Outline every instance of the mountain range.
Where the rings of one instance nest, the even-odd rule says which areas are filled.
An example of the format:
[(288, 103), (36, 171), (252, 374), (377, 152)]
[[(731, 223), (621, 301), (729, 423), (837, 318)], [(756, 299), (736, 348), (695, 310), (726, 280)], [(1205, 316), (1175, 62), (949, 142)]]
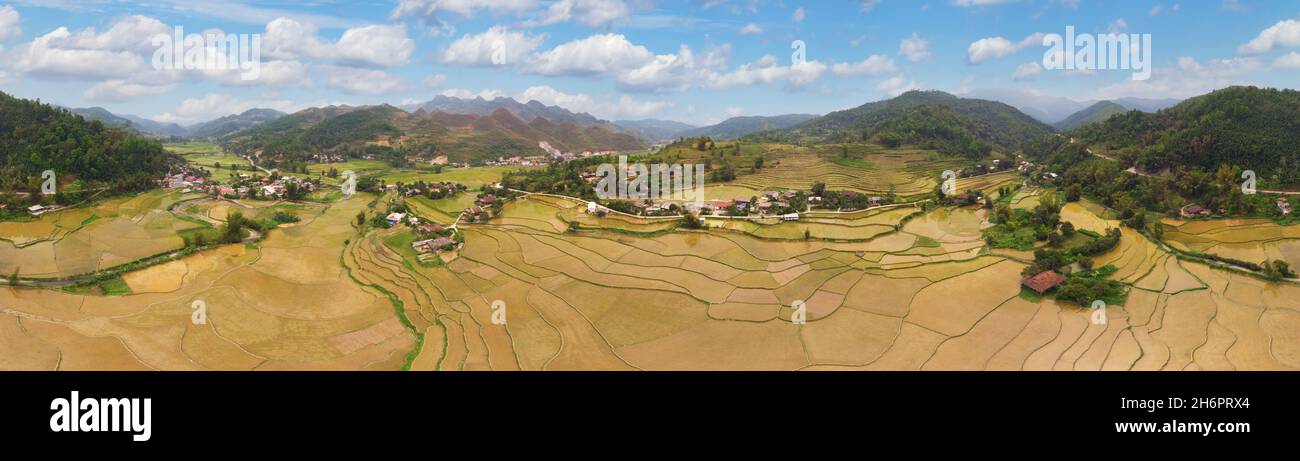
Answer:
[(446, 157), (447, 161), (472, 163), (522, 155), (548, 155), (548, 150), (542, 144), (563, 152), (604, 151), (612, 150), (623, 151), (644, 149), (647, 145), (634, 134), (608, 128), (603, 124), (581, 126), (573, 121), (557, 122), (541, 116), (525, 121), (505, 107), (500, 107), (486, 115), (458, 114), (421, 109), (411, 112), (388, 105), (374, 106), (332, 106), (306, 109), (229, 135), (226, 139), (228, 149), (241, 154), (260, 154), (261, 158), (275, 162), (304, 161), (317, 154), (331, 154), (392, 159)]
[[(1032, 91), (1010, 88), (1001, 89), (977, 89), (960, 95), (964, 97), (998, 101), (1015, 107), (1026, 114), (1044, 123), (1053, 124), (1063, 121), (1067, 118), (1096, 104), (1100, 100), (1091, 100), (1079, 101), (1063, 97), (1047, 95)], [(1129, 97), (1109, 100), (1131, 110), (1139, 110), (1145, 112), (1155, 112), (1175, 105), (1181, 100), (1175, 99), (1150, 99)]]
[(868, 103), (856, 108), (834, 112), (785, 129), (755, 133), (746, 139), (794, 143), (835, 143), (868, 141), (890, 146), (906, 144), (934, 149), (946, 154), (979, 158), (994, 150), (1011, 151), (1018, 150), (1027, 142), (1053, 132), (1051, 127), (1006, 104), (986, 100), (962, 98), (940, 91), (910, 91), (892, 99)]

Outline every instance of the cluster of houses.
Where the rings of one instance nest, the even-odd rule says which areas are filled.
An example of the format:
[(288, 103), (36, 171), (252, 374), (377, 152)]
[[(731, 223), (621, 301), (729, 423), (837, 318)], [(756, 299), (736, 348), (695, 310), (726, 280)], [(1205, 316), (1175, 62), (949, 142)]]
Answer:
[(281, 177), (274, 179), (267, 177), (256, 177), (245, 174), (239, 174), (234, 181), (224, 184), (212, 182), (203, 187), (195, 187), (196, 190), (203, 190), (212, 195), (233, 199), (244, 198), (284, 199), (290, 183), (308, 192), (316, 191), (318, 184), (317, 180), (294, 177)]

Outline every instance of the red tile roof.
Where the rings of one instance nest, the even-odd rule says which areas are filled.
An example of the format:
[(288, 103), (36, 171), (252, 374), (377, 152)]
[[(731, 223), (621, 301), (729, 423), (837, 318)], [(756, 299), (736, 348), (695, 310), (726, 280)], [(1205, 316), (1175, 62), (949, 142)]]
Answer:
[(1065, 282), (1066, 277), (1054, 271), (1049, 270), (1038, 274), (1023, 281), (1023, 285), (1041, 294)]

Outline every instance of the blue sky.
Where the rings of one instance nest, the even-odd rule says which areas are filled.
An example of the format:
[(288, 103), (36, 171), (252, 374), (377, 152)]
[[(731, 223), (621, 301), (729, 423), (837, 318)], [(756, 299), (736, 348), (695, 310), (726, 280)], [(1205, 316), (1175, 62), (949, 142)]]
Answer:
[[(239, 0), (196, 6), (190, 1), (0, 0), (0, 91), (72, 107), (97, 106), (159, 120), (189, 124), (260, 106), (289, 111), (324, 104), (399, 104), (428, 100), (439, 94), (501, 96), (538, 100), (609, 119), (664, 118), (704, 125), (740, 114), (823, 113), (886, 98), (913, 87), (960, 93), (991, 88), (1085, 100), (1125, 97), (1184, 98), (1232, 84), (1300, 88), (1300, 5), (1293, 1), (915, 0), (792, 1), (788, 0), (440, 0), (271, 2)], [(229, 73), (160, 71), (151, 66), (152, 36), (179, 26), (190, 34), (208, 30), (263, 36), (259, 79), (245, 82)], [(1147, 81), (1133, 81), (1129, 71), (1074, 72), (1042, 69), (1041, 34), (1064, 34), (1067, 25), (1088, 33), (1151, 34), (1154, 75)], [(806, 44), (806, 62), (793, 66), (791, 44), (798, 39)]]

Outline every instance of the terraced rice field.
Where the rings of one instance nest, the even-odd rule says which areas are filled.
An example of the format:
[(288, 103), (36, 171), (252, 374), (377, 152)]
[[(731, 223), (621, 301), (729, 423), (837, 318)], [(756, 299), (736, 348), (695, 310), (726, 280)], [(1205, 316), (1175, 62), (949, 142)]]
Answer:
[[(752, 234), (783, 231), (666, 231), (662, 223), (632, 218), (586, 216), (579, 201), (536, 196), (507, 205), (502, 216), (486, 224), (461, 226), (466, 245), (444, 265), (426, 267), (385, 242), (402, 228), (358, 233), (350, 222), (371, 198), (361, 198), (300, 210), (305, 219), (298, 226), (272, 231), (261, 245), (223, 247), (123, 277), (134, 294), (113, 298), (42, 290), (0, 287), (0, 369), (188, 369), (669, 370), (1237, 370), (1300, 369), (1300, 285), (1271, 283), (1178, 260), (1127, 228), (1119, 246), (1095, 260), (1118, 268), (1115, 278), (1131, 285), (1127, 304), (1107, 307), (1107, 323), (1094, 325), (1086, 309), (1022, 295), (1018, 282), (1025, 264), (1010, 256), (988, 252), (979, 236), (986, 223), (977, 209), (934, 209), (895, 227), (915, 210), (903, 208), (838, 215), (810, 215), (799, 225), (835, 227), (856, 238), (809, 240)], [(1069, 204), (1062, 214), (1085, 228), (1118, 227), (1118, 223), (1094, 215), (1087, 204)], [(209, 323), (195, 326), (189, 319), (196, 299), (205, 302)], [(806, 324), (791, 321), (795, 302), (804, 301)], [(495, 306), (504, 306), (505, 324), (494, 322)], [(582, 222), (582, 232), (566, 231), (572, 221)]]
[(886, 195), (892, 186), (896, 194), (903, 197), (931, 193), (938, 182), (938, 173), (948, 169), (956, 169), (960, 162), (952, 160), (933, 160), (934, 154), (927, 151), (904, 149), (881, 150), (865, 155), (864, 159), (874, 167), (868, 168), (838, 164), (832, 158), (802, 153), (776, 152), (769, 165), (755, 174), (742, 176), (726, 185), (741, 187), (756, 191), (776, 189), (808, 190), (816, 182), (825, 183), (830, 190), (848, 190), (879, 195)]
[(1282, 226), (1265, 219), (1239, 219), (1186, 221), (1167, 219), (1160, 224), (1165, 228), (1162, 239), (1171, 246), (1180, 250), (1207, 253), (1229, 258), (1258, 263), (1268, 260), (1285, 260), (1295, 268), (1300, 262), (1300, 226)]
[(22, 276), (52, 278), (84, 274), (181, 248), (184, 243), (176, 232), (201, 226), (181, 219), (165, 210), (171, 203), (201, 196), (173, 191), (158, 190), (128, 198), (116, 198), (90, 206), (47, 214), (28, 222), (0, 222), (0, 273), (10, 274), (17, 270)]

